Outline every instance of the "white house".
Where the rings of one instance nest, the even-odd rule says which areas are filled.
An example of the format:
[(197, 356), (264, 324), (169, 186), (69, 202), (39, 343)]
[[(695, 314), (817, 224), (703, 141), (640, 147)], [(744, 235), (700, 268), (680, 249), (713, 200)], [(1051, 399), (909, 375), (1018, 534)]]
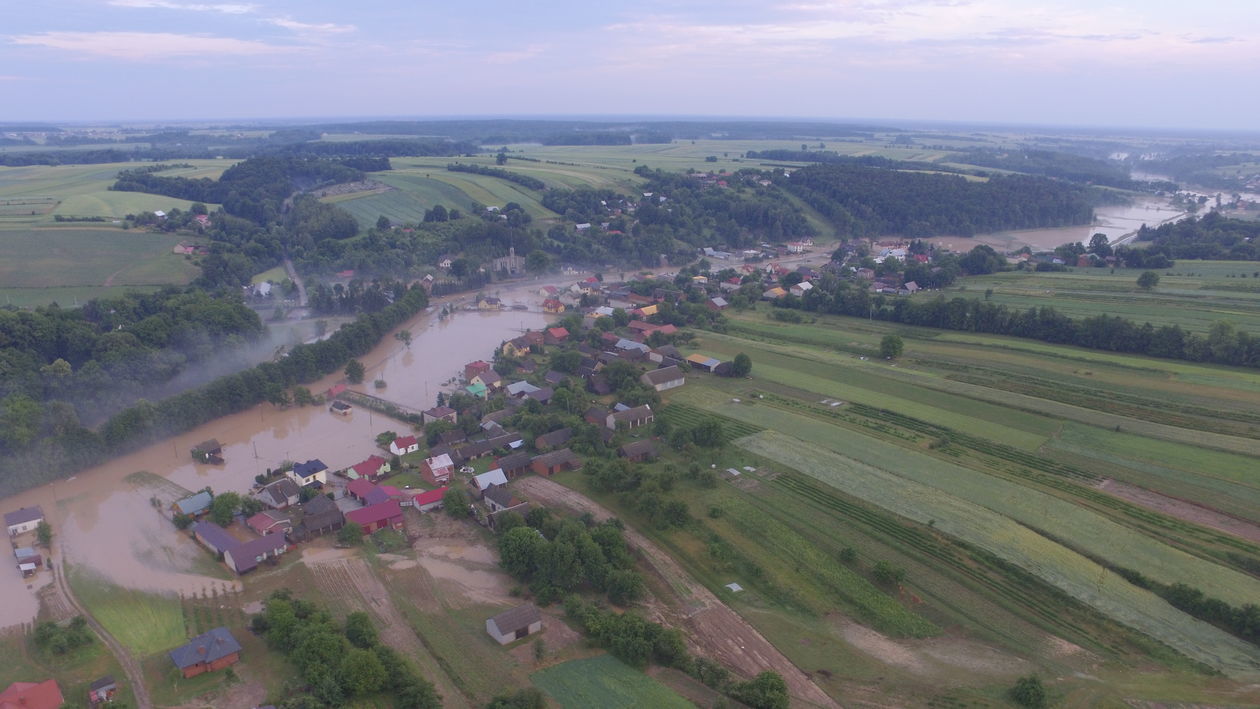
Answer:
[(303, 487), (317, 484), (322, 485), (327, 482), (327, 466), (317, 458), (301, 463), (295, 463), (292, 470), (286, 473), (287, 477), (291, 478), (294, 482)]
[(398, 437), (390, 443), (389, 449), (392, 454), (400, 456), (409, 453), (417, 452), (420, 446), (415, 436)]
[(542, 631), (542, 618), (539, 609), (532, 604), (526, 604), (521, 606), (511, 609), (486, 620), (486, 630), (500, 645), (505, 645), (538, 632)]
[(802, 281), (790, 287), (789, 292), (793, 295), (800, 297), (814, 288), (808, 281)]
[(15, 536), (27, 532), (35, 530), (44, 519), (44, 514), (38, 504), (36, 506), (22, 508), (13, 512), (5, 513), (4, 518), (9, 536)]

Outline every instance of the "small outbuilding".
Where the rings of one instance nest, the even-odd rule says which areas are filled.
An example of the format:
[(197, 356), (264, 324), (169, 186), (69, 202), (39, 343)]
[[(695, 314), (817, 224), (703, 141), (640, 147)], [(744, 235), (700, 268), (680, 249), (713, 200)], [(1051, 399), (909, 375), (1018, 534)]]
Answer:
[(539, 609), (530, 602), (502, 613), (486, 620), (486, 632), (499, 643), (504, 645), (542, 631), (542, 618)]

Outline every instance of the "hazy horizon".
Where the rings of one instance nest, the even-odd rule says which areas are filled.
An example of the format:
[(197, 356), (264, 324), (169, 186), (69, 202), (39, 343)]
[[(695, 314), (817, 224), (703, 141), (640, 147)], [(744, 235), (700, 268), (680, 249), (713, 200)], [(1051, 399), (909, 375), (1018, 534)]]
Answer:
[(6, 8), (6, 28), (0, 32), (0, 85), (7, 98), (3, 121), (250, 121), (351, 114), (396, 117), (607, 115), (729, 116), (782, 115), (797, 120), (877, 122), (921, 121), (989, 125), (1252, 131), (1260, 100), (1237, 76), (1256, 59), (1260, 13), (1231, 12), (1238, 4), (1220, 1), (1206, 3), (972, 0), (807, 0), (764, 3), (642, 0), (591, 5), (568, 1), (541, 7), (479, 0), (453, 6), (282, 0), (52, 0)]

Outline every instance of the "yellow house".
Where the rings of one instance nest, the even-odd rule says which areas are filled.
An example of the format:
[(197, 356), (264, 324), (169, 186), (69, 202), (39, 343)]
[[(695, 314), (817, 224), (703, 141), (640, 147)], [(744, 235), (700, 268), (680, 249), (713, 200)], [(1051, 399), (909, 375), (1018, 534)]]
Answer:
[(520, 358), (524, 357), (530, 353), (529, 345), (516, 340), (512, 340), (504, 343), (502, 350), (505, 355), (516, 358)]
[(478, 300), (477, 305), (478, 309), (483, 310), (499, 310), (502, 308), (502, 304), (499, 298), (495, 297), (485, 297)]
[(651, 305), (644, 306), (638, 309), (639, 313), (645, 318), (657, 314), (659, 307), (656, 303)]

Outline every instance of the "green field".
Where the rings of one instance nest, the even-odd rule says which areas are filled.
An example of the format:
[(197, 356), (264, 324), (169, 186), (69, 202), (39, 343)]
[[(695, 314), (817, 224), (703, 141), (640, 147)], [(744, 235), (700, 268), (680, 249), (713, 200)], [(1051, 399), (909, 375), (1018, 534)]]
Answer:
[(180, 599), (172, 595), (155, 594), (116, 586), (104, 579), (79, 569), (71, 568), (68, 572), (68, 578), (75, 595), (88, 611), (124, 646), (137, 657), (145, 657), (164, 652), (186, 642), (185, 620)]
[(1050, 306), (1070, 317), (1077, 319), (1105, 313), (1155, 325), (1177, 325), (1189, 331), (1203, 334), (1217, 321), (1228, 320), (1247, 332), (1260, 332), (1260, 271), (1253, 262), (1193, 261), (1182, 260), (1172, 268), (1159, 271), (1161, 278), (1158, 286), (1148, 293), (1136, 287), (1136, 279), (1140, 271), (1132, 269), (1080, 268), (1058, 273), (1007, 272), (963, 279), (944, 293), (949, 297), (959, 296), (981, 298), (991, 288), (990, 301), (1021, 310), (1036, 307)]
[(653, 679), (633, 669), (608, 654), (593, 658), (569, 661), (534, 673), (530, 676), (531, 681), (549, 695), (564, 709), (586, 709), (597, 706), (603, 709), (636, 709), (640, 707), (650, 707), (662, 709), (691, 709), (694, 705)]

